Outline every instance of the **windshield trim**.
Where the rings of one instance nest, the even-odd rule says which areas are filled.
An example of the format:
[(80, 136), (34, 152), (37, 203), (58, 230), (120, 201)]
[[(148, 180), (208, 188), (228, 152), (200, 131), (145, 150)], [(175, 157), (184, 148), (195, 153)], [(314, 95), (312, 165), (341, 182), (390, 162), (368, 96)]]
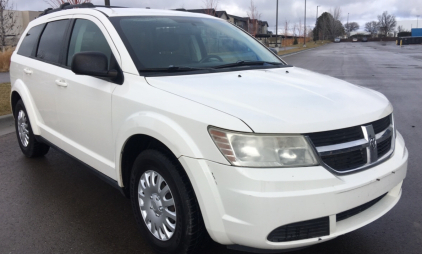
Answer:
[(274, 69), (281, 68), (288, 68), (295, 67), (292, 65), (264, 65), (266, 66), (258, 65), (253, 65), (249, 66), (239, 66), (221, 69), (203, 69), (199, 70), (183, 71), (173, 71), (163, 72), (161, 71), (157, 72), (153, 72), (149, 71), (143, 72), (140, 69), (139, 72), (140, 76), (147, 77), (171, 76), (191, 75), (206, 74), (218, 73), (231, 72), (239, 71), (256, 70)]

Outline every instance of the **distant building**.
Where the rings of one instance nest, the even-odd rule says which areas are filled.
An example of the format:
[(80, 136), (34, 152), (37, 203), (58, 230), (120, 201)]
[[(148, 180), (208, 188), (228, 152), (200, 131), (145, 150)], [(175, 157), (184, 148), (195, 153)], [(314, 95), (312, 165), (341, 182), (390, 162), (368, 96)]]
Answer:
[(13, 12), (14, 14), (15, 24), (12, 30), (7, 33), (6, 35), (7, 37), (5, 46), (12, 46), (16, 45), (22, 34), (30, 22), (38, 17), (41, 12), (35, 11), (23, 11), (7, 10), (4, 12), (9, 12), (7, 13)]
[[(259, 20), (255, 23), (255, 20), (253, 20), (248, 17), (241, 17), (229, 14), (225, 11), (217, 11), (214, 9), (188, 9), (180, 8), (174, 10), (180, 11), (184, 11), (189, 12), (206, 14), (217, 17), (230, 22), (231, 23), (236, 25), (252, 34), (269, 34), (268, 28), (269, 26), (267, 21), (263, 21)], [(256, 29), (254, 23), (257, 24)], [(254, 33), (255, 28), (256, 30)]]
[(249, 25), (250, 19), (247, 17), (239, 17), (234, 15), (230, 15), (229, 13), (229, 22), (238, 26), (243, 29), (247, 31), (249, 30)]
[(180, 11), (185, 11), (189, 12), (198, 13), (206, 14), (214, 16), (220, 18), (224, 20), (228, 20), (229, 19), (229, 15), (225, 12), (227, 11), (217, 11), (214, 9), (192, 9), (188, 10), (184, 9), (176, 9)]
[(422, 28), (412, 28), (411, 32), (411, 36), (414, 37), (422, 37)]
[[(258, 34), (268, 34), (268, 28), (269, 26), (267, 21), (257, 20), (258, 21), (248, 18), (250, 17), (240, 17), (233, 15), (229, 15), (229, 22), (234, 24), (249, 32), (249, 33), (257, 35)], [(254, 28), (255, 30), (254, 24), (257, 24), (256, 33), (254, 33)]]

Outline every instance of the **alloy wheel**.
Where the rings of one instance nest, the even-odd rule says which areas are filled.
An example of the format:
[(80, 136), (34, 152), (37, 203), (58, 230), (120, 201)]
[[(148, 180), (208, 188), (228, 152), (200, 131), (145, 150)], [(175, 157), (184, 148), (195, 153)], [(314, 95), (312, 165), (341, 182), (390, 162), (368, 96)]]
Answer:
[(27, 117), (24, 111), (22, 110), (20, 110), (18, 114), (17, 119), (18, 132), (21, 143), (24, 147), (27, 147), (29, 143), (29, 138), (28, 121)]

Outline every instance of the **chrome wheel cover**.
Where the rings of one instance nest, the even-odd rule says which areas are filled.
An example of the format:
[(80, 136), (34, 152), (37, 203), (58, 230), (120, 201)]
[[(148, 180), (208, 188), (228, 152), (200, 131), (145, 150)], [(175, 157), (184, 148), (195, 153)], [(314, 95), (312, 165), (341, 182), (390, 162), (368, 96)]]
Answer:
[(140, 210), (144, 221), (149, 230), (158, 240), (165, 241), (169, 240), (174, 234), (176, 227), (176, 209), (172, 193), (167, 183), (163, 177), (152, 169), (143, 173), (139, 181), (138, 188), (138, 198)]
[(17, 117), (17, 121), (18, 133), (20, 140), (21, 144), (25, 147), (27, 147), (29, 143), (29, 139), (28, 120), (26, 115), (24, 111), (22, 110), (20, 110)]

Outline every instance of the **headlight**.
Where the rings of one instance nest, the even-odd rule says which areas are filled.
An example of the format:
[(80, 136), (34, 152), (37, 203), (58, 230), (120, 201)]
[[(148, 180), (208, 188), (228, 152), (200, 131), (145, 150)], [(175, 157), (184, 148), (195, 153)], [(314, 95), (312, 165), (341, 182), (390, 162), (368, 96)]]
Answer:
[(247, 167), (298, 167), (319, 165), (310, 146), (304, 137), (300, 135), (267, 135), (247, 134), (232, 132), (215, 128), (209, 128), (209, 132), (213, 140), (221, 152), (232, 165)]

